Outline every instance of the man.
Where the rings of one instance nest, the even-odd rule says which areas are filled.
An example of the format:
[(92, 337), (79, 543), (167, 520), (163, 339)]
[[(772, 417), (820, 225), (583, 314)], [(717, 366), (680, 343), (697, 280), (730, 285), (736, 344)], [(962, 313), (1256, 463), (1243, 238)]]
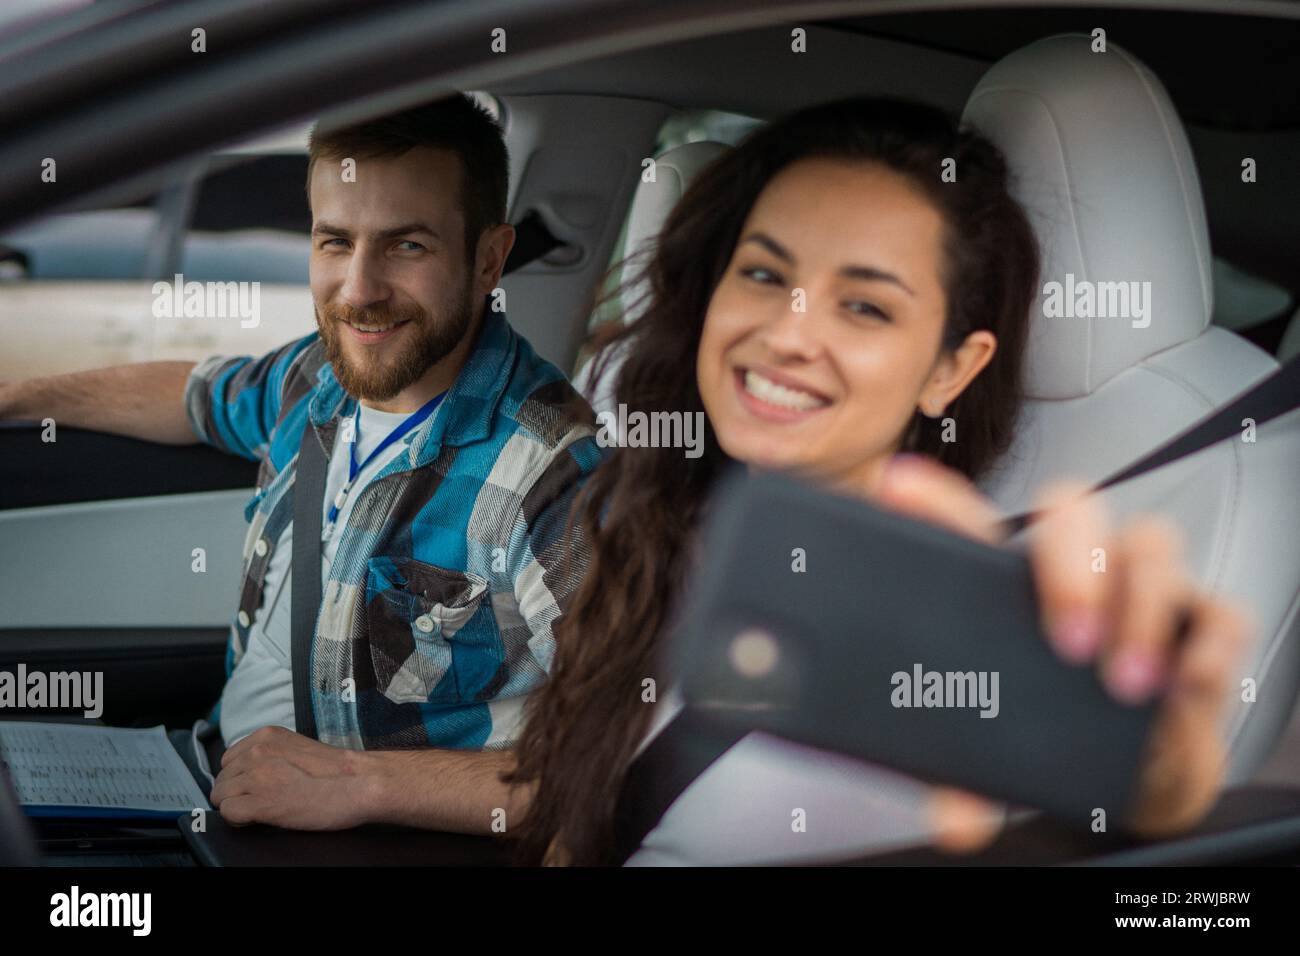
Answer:
[[(256, 494), (249, 504), (242, 587), (228, 650), (228, 680), (216, 712), (226, 749), (210, 798), (227, 820), (320, 830), (380, 821), (483, 834), (511, 824), (510, 791), (501, 781), (526, 694), (544, 680), (553, 654), (552, 628), (585, 571), (586, 548), (568, 537), (567, 514), (579, 485), (601, 460), (591, 413), (555, 367), (540, 359), (488, 303), (515, 237), (505, 216), (509, 165), (501, 131), (486, 112), (460, 96), (341, 130), (311, 134), (308, 188), (313, 217), (310, 274), (318, 331), (257, 359), (214, 357), (200, 363), (154, 362), (10, 384), (0, 392), (0, 417), (37, 418), (175, 444), (201, 441), (261, 463)], [(329, 458), (322, 512), (321, 599), (309, 663), (311, 712), (319, 740), (296, 733), (290, 647), (294, 501), (299, 453), (307, 429)]]

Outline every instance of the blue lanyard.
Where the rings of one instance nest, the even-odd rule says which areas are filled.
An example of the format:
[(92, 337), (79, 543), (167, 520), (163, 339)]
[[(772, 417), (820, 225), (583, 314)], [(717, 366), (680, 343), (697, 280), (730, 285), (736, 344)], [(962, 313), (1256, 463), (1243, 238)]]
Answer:
[(429, 401), (417, 411), (413, 413), (387, 435), (379, 445), (375, 448), (361, 465), (357, 464), (355, 452), (359, 436), (360, 402), (358, 402), (353, 432), (353, 441), (349, 443), (349, 478), (331, 505), (328, 517), (330, 525), (335, 522), (357, 475), (391, 444), (416, 427), (433, 414), (447, 393), (443, 392)]

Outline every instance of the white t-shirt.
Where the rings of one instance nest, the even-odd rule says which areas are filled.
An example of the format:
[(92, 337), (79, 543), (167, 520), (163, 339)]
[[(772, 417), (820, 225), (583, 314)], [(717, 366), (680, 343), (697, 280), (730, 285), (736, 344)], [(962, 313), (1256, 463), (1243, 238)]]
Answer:
[[(927, 811), (933, 788), (914, 778), (856, 760), (755, 732), (743, 738), (686, 788), (628, 861), (627, 866), (751, 865), (832, 862), (929, 843), (933, 834)], [(647, 745), (682, 707), (680, 696), (673, 690), (657, 706), (651, 729), (641, 747)]]
[[(220, 713), (221, 733), (227, 747), (261, 727), (276, 725), (295, 730), (291, 661), (292, 519), (285, 527), (273, 551), (264, 578), (263, 601), (250, 627), (246, 649), (224, 687)], [(342, 531), (361, 491), (381, 469), (407, 448), (407, 440), (418, 430), (413, 428), (404, 438), (396, 440), (360, 470), (335, 523), (335, 533), (328, 534), (327, 522), (330, 504), (346, 482), (349, 469), (349, 442), (336, 440), (328, 469), (322, 505), (322, 527), (326, 535), (322, 542), (322, 583), (327, 579)], [(409, 417), (409, 413), (388, 413), (361, 405), (356, 436), (356, 459), (359, 465), (397, 427)]]

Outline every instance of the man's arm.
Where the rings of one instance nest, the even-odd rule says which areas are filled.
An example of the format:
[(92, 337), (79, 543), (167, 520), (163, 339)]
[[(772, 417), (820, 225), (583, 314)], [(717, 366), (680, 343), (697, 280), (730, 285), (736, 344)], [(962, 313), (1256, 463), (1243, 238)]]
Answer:
[[(522, 820), (532, 792), (510, 787), (500, 777), (514, 768), (514, 754), (510, 750), (487, 751), (421, 750), (417, 751), (376, 751), (363, 754), (374, 760), (368, 773), (371, 780), (371, 817), (375, 821), (462, 833), (508, 833)], [(431, 785), (436, 788), (436, 799), (431, 799)]]
[(256, 461), (264, 457), (281, 409), (282, 390), (296, 359), (318, 338), (315, 332), (255, 358), (251, 356), (212, 356), (201, 362), (147, 362), (22, 381), (0, 382), (0, 419), (53, 419), (58, 423), (169, 444), (192, 444), (200, 441), (222, 451)]
[(356, 751), (327, 745), (280, 727), (266, 727), (242, 739), (227, 750), (210, 799), (225, 819), (234, 824), (261, 822), (293, 829), (336, 830), (372, 823), (387, 823), (469, 834), (510, 833), (525, 813), (532, 790), (507, 786), (500, 777), (514, 766), (511, 751), (466, 751), (433, 749), (393, 751)]
[(182, 445), (196, 443), (199, 439), (190, 425), (184, 402), (186, 383), (195, 363), (180, 361), (157, 361), (110, 367), (80, 372), (0, 383), (0, 420), (42, 420), (50, 417), (57, 424), (122, 435), (165, 444)]

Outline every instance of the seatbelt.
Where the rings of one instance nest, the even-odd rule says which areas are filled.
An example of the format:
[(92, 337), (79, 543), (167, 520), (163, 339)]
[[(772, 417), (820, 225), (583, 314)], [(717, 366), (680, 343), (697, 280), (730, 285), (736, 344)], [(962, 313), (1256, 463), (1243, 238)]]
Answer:
[[(1300, 354), (1267, 377), (1248, 389), (1228, 404), (1213, 411), (1161, 446), (1095, 485), (1091, 491), (1097, 492), (1137, 477), (1192, 454), (1227, 438), (1240, 435), (1242, 419), (1250, 418), (1259, 426), (1300, 406)], [(1040, 512), (1026, 512), (1004, 520), (1003, 526), (1008, 536), (1017, 533), (1042, 516)]]
[(721, 722), (705, 713), (686, 706), (677, 714), (631, 763), (624, 778), (616, 806), (614, 824), (617, 859), (620, 865), (636, 852), (645, 838), (658, 824), (664, 813), (689, 785), (748, 732), (745, 728)]
[(295, 473), (293, 533), (291, 627), (291, 668), (296, 731), (315, 740), (317, 731), (312, 703), (312, 651), (316, 624), (321, 602), (321, 538), (327, 459), (313, 423), (309, 419), (305, 424)]
[[(680, 712), (628, 766), (616, 806), (615, 837), (619, 863), (626, 862), (689, 785), (747, 733), (687, 707)], [(1196, 452), (1226, 438), (1240, 435), (1241, 419), (1252, 418), (1258, 426), (1300, 406), (1300, 355), (1223, 407), (1210, 413), (1168, 442), (1094, 486), (1096, 492), (1151, 471)], [(1004, 524), (1010, 534), (1021, 530), (1041, 515), (1031, 511), (1009, 518)]]
[(565, 243), (551, 233), (536, 210), (530, 210), (515, 226), (515, 240), (502, 271), (503, 275), (511, 273), (548, 254)]

